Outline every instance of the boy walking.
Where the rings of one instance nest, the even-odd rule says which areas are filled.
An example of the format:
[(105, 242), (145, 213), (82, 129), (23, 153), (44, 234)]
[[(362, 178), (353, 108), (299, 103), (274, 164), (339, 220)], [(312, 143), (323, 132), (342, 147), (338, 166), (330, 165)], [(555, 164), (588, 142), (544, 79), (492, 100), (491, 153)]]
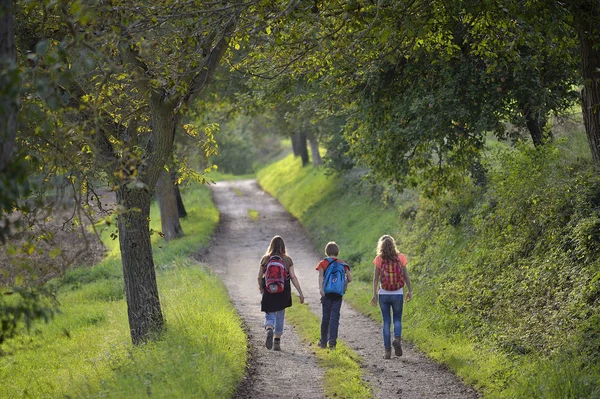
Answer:
[(326, 348), (328, 343), (330, 349), (335, 349), (337, 340), (342, 299), (348, 284), (352, 279), (350, 268), (347, 264), (336, 257), (339, 255), (339, 246), (334, 242), (329, 242), (325, 248), (325, 253), (327, 257), (319, 262), (316, 269), (319, 273), (319, 285), (322, 307), (321, 336), (318, 344), (320, 348)]

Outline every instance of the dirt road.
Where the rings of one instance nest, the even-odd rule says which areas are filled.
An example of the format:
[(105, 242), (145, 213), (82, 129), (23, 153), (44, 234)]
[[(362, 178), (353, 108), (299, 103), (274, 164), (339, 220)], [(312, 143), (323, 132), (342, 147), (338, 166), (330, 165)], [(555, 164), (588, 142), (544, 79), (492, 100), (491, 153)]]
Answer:
[[(323, 398), (322, 377), (324, 371), (317, 366), (314, 354), (316, 343), (302, 343), (291, 325), (286, 324), (281, 342), (282, 352), (267, 350), (264, 345), (265, 337), (263, 326), (264, 315), (260, 310), (260, 296), (257, 285), (258, 262), (266, 250), (272, 237), (277, 234), (284, 238), (289, 255), (293, 258), (296, 272), (311, 311), (320, 316), (321, 312), (316, 265), (323, 256), (312, 245), (299, 222), (289, 215), (278, 202), (262, 190), (254, 180), (218, 182), (212, 188), (215, 202), (221, 213), (221, 220), (210, 249), (197, 257), (208, 264), (224, 281), (234, 305), (246, 324), (252, 355), (251, 368), (247, 377), (240, 387), (236, 398)], [(343, 341), (361, 356), (366, 373), (366, 379), (377, 398), (476, 398), (477, 394), (444, 368), (434, 363), (405, 343), (403, 357), (384, 361), (380, 324), (358, 313), (344, 303), (341, 316), (339, 339)], [(255, 221), (250, 215), (250, 209), (259, 213)]]

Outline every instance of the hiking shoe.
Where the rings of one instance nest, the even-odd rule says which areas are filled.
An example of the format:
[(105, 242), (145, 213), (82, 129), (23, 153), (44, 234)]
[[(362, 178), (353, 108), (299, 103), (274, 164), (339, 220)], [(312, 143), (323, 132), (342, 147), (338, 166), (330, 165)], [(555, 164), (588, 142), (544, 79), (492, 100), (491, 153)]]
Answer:
[(384, 359), (391, 359), (391, 348), (386, 348), (385, 351), (384, 355)]
[(395, 355), (398, 356), (402, 356), (403, 352), (402, 353), (401, 340), (399, 337), (397, 339), (396, 337), (392, 343), (393, 346), (395, 351)]
[(281, 350), (280, 343), (280, 338), (275, 338), (274, 341), (273, 350), (275, 351), (279, 351)]
[(267, 329), (267, 334), (266, 341), (265, 345), (267, 349), (271, 349), (273, 346), (273, 330), (271, 329)]

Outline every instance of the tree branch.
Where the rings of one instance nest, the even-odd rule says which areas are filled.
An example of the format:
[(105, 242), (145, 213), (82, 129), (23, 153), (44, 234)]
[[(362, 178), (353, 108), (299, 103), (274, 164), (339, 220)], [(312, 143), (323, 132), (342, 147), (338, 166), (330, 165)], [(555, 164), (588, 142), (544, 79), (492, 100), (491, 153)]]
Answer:
[(164, 97), (164, 91), (153, 87), (151, 82), (152, 76), (150, 69), (134, 50), (134, 47), (129, 40), (123, 40), (119, 42), (119, 48), (123, 61), (132, 65), (133, 65), (133, 71), (136, 72), (137, 78), (133, 80), (134, 84), (143, 96), (145, 92), (150, 94), (144, 97), (148, 98), (150, 108), (155, 111), (162, 107), (162, 100)]
[(233, 15), (225, 27), (218, 42), (213, 48), (209, 50), (208, 54), (205, 60), (204, 66), (195, 74), (191, 80), (189, 88), (187, 92), (182, 98), (177, 108), (177, 110), (183, 107), (188, 107), (197, 97), (209, 80), (220, 62), (228, 46), (228, 42), (227, 41), (236, 27), (237, 23), (237, 15)]

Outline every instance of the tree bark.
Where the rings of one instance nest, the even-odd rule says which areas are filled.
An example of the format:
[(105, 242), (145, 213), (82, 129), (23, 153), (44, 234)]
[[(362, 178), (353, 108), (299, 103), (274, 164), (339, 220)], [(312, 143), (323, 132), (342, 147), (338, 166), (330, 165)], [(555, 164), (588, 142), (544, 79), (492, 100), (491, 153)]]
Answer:
[(299, 147), (300, 149), (299, 143), (299, 139), (298, 134), (294, 133), (293, 133), (291, 137), (292, 149), (294, 157), (296, 157), (300, 156), (300, 152)]
[(534, 112), (529, 109), (526, 109), (522, 112), (525, 119), (526, 125), (530, 133), (533, 142), (536, 147), (542, 146), (545, 142), (547, 137), (544, 137), (544, 128), (547, 123), (547, 118), (539, 112)]
[(131, 338), (134, 345), (146, 342), (153, 334), (162, 330), (164, 323), (159, 297), (153, 260), (149, 228), (149, 215), (151, 195), (147, 189), (141, 188), (132, 188), (127, 185), (122, 185), (117, 191), (117, 201), (124, 209), (118, 216), (119, 239), (122, 262)]
[(177, 209), (179, 218), (183, 218), (187, 216), (187, 212), (184, 205), (178, 183), (177, 182), (177, 173), (175, 169), (173, 168), (170, 174), (170, 177), (175, 191), (175, 195), (177, 203)]
[(594, 162), (600, 162), (600, 49), (597, 45), (600, 36), (597, 32), (598, 27), (597, 22), (600, 15), (600, 2), (596, 0), (591, 0), (578, 3), (579, 7), (575, 6), (573, 14), (575, 26), (577, 30), (580, 46), (582, 65), (582, 73), (584, 80), (584, 87), (581, 94), (582, 112), (588, 141)]
[(18, 90), (19, 86), (18, 77), (18, 71), (16, 65), (16, 53), (14, 29), (14, 21), (13, 0), (0, 0), (0, 173), (4, 171), (9, 165), (15, 143), (17, 129), (18, 99)]
[(301, 130), (301, 131), (296, 132), (299, 155), (301, 158), (303, 167), (307, 165), (309, 162), (309, 158), (307, 142), (307, 136), (305, 132)]
[(309, 133), (308, 138), (311, 150), (312, 160), (313, 166), (317, 167), (322, 164), (322, 160), (319, 151), (319, 145), (314, 133)]
[(184, 234), (181, 225), (180, 225), (175, 188), (169, 172), (163, 169), (160, 174), (159, 178), (156, 185), (156, 192), (158, 200), (161, 218), (161, 227), (164, 240), (168, 242), (176, 238), (182, 237)]

